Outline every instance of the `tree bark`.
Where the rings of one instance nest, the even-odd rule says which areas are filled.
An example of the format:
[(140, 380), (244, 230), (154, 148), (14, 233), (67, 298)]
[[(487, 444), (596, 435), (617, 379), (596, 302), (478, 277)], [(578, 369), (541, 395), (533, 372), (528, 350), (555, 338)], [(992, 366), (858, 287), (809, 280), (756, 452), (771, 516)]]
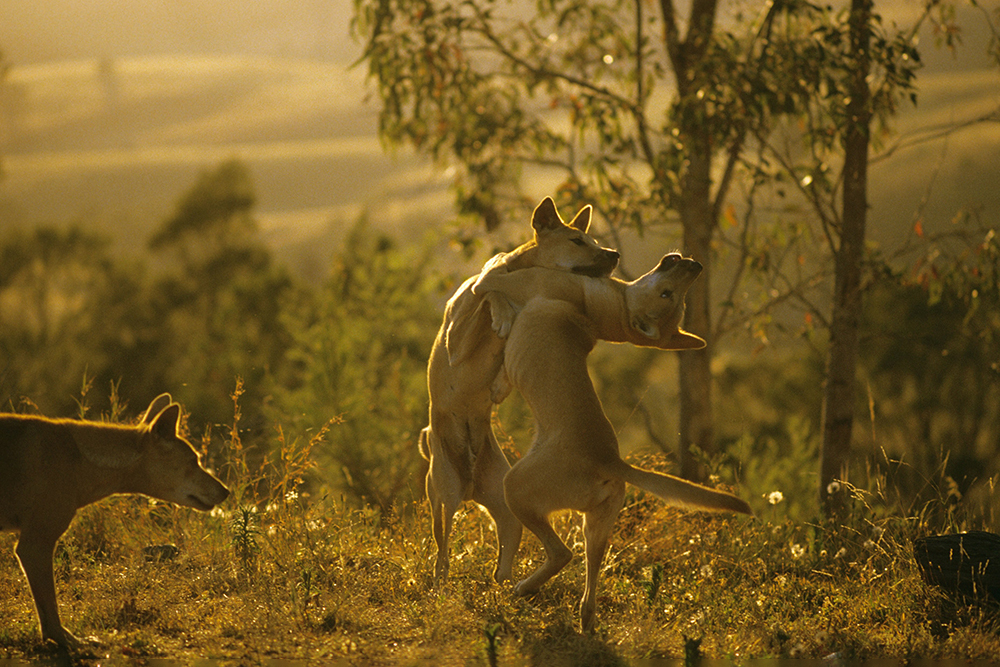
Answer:
[(820, 494), (821, 506), (827, 516), (837, 516), (844, 508), (845, 486), (834, 482), (847, 480), (855, 401), (855, 378), (861, 299), (861, 276), (867, 213), (867, 175), (870, 121), (870, 91), (868, 85), (871, 11), (872, 0), (852, 0), (849, 23), (850, 41), (854, 65), (844, 138), (844, 174), (842, 224), (839, 247), (836, 252), (834, 294), (822, 421), (823, 433), (820, 479)]
[(691, 138), (687, 140), (693, 144), (688, 167), (682, 185), (684, 189), (680, 214), (684, 230), (684, 252), (700, 261), (705, 267), (699, 279), (689, 288), (684, 326), (686, 330), (704, 338), (707, 344), (704, 349), (680, 352), (680, 474), (687, 479), (697, 480), (704, 478), (704, 470), (690, 450), (693, 445), (707, 454), (714, 451), (711, 362), (713, 343), (711, 336), (710, 290), (711, 240), (714, 229), (713, 210), (710, 199), (710, 175), (711, 161), (710, 142), (707, 137)]
[(684, 253), (700, 261), (706, 267), (687, 293), (686, 329), (704, 338), (708, 344), (704, 349), (680, 353), (680, 432), (679, 439), (681, 476), (690, 479), (701, 479), (704, 473), (691, 452), (692, 444), (708, 454), (714, 451), (712, 388), (710, 365), (712, 351), (710, 300), (711, 268), (711, 241), (715, 228), (711, 189), (711, 167), (713, 148), (711, 134), (705, 127), (706, 107), (697, 94), (702, 83), (697, 72), (707, 51), (714, 29), (717, 0), (692, 0), (687, 33), (682, 40), (679, 34), (673, 0), (661, 0), (665, 40), (683, 109), (678, 118), (678, 132), (686, 162), (680, 175), (679, 214), (683, 229)]

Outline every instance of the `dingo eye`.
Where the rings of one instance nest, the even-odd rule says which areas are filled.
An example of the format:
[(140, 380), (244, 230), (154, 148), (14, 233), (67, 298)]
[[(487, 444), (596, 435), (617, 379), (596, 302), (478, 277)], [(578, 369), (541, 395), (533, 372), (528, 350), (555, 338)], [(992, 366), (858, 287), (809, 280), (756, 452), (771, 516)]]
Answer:
[(660, 296), (664, 299), (668, 299), (672, 298), (673, 294), (673, 290), (667, 289), (662, 292)]
[(587, 245), (586, 244), (582, 239), (578, 238), (572, 238), (571, 241), (575, 244), (582, 247)]

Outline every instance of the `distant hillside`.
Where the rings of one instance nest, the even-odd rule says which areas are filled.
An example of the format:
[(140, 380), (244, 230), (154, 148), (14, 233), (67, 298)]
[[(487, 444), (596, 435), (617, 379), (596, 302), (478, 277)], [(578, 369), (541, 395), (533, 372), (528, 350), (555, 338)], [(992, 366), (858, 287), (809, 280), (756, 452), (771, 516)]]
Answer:
[[(4, 226), (80, 220), (114, 234), (126, 248), (140, 245), (202, 170), (234, 155), (249, 163), (257, 180), (260, 220), (272, 244), (312, 263), (325, 261), (342, 229), (368, 209), (375, 224), (413, 238), (452, 216), (446, 178), (409, 151), (387, 156), (376, 136), (376, 109), (366, 102), (363, 71), (339, 65), (273, 58), (161, 56), (115, 60), (82, 60), (14, 67), (0, 91), (0, 150), (6, 175), (0, 183), (0, 218)], [(922, 199), (925, 229), (944, 224), (962, 207), (978, 208), (988, 223), (1000, 226), (1000, 122), (959, 131), (948, 138), (903, 149), (874, 165), (871, 172), (872, 238), (888, 244), (908, 233)], [(921, 72), (919, 107), (905, 108), (897, 123), (904, 139), (920, 128), (949, 125), (1000, 107), (1000, 76), (990, 69), (967, 72)], [(539, 197), (549, 184), (540, 182)]]
[[(963, 209), (977, 210), (985, 224), (1000, 228), (1000, 72), (985, 69), (965, 72), (924, 73), (918, 76), (919, 95), (916, 109), (906, 103), (896, 123), (899, 136), (888, 138), (880, 151), (885, 152), (898, 141), (901, 147), (885, 159), (875, 159), (870, 168), (871, 237), (888, 244), (900, 234), (908, 232), (920, 209), (924, 227), (930, 230), (948, 225), (957, 212)], [(991, 112), (995, 113), (992, 120), (942, 135), (944, 130)], [(934, 136), (939, 137), (932, 141), (921, 141)]]
[(375, 110), (364, 103), (363, 74), (340, 66), (297, 61), (238, 58), (159, 57), (118, 61), (78, 61), (14, 68), (2, 90), (4, 179), (0, 183), (0, 215), (7, 225), (22, 225), (79, 220), (105, 229), (125, 239), (127, 245), (142, 243), (152, 228), (166, 216), (200, 171), (234, 155), (248, 162), (256, 178), (262, 224), (278, 246), (323, 234), (331, 223), (351, 222), (365, 209), (384, 224), (397, 229), (429, 216), (439, 220), (450, 209), (445, 183), (423, 160), (406, 153), (386, 155), (376, 135)]

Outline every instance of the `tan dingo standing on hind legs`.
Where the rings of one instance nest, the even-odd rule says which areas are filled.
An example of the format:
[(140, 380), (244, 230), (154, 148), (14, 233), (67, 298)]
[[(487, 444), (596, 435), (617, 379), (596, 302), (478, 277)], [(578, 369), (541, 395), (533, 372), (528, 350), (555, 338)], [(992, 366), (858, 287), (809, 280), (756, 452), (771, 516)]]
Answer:
[[(514, 587), (517, 595), (532, 594), (570, 562), (572, 554), (552, 528), (548, 517), (557, 510), (572, 509), (583, 513), (586, 556), (586, 588), (580, 605), (583, 630), (592, 629), (595, 620), (597, 578), (613, 526), (624, 501), (626, 481), (654, 494), (673, 505), (694, 509), (751, 513), (748, 504), (735, 496), (666, 475), (635, 468), (621, 459), (614, 428), (605, 415), (589, 375), (586, 360), (597, 339), (624, 342), (663, 349), (695, 349), (705, 346), (703, 340), (680, 329), (686, 291), (703, 268), (696, 262), (671, 253), (650, 272), (629, 284), (615, 279), (593, 279), (540, 269), (507, 272), (501, 261), (489, 263), (472, 290), (477, 294), (498, 293), (510, 301), (506, 309), (495, 305), (493, 321), (501, 335), (507, 335), (503, 367), (511, 384), (521, 392), (536, 420), (536, 436), (530, 449), (511, 469), (504, 480), (505, 498), (512, 513), (540, 539), (547, 556), (542, 566)], [(510, 323), (511, 306), (519, 311)]]
[(181, 408), (165, 393), (152, 401), (138, 426), (130, 426), (70, 420), (56, 420), (37, 416), (0, 414), (0, 529), (20, 532), (16, 552), (34, 598), (42, 637), (66, 647), (80, 642), (62, 626), (58, 612), (53, 572), (54, 546), (80, 508), (113, 494), (136, 493), (206, 511), (226, 499), (229, 490), (200, 464), (197, 452), (177, 431)]
[[(510, 467), (497, 443), (490, 424), (493, 405), (502, 401), (504, 394), (493, 391), (493, 381), (502, 367), (504, 343), (492, 330), (489, 302), (471, 292), (475, 277), (467, 280), (447, 303), (442, 324), (432, 349), (428, 364), (429, 422), (419, 436), (420, 453), (430, 462), (426, 483), (437, 550), (434, 578), (439, 585), (447, 580), (449, 568), (448, 542), (454, 515), (462, 502), (470, 499), (486, 507), (495, 523), (499, 548), (494, 580), (509, 580), (523, 528), (504, 502), (503, 479)], [(562, 221), (551, 198), (545, 198), (532, 213), (533, 239), (501, 257), (504, 265), (510, 272), (536, 266), (587, 276), (609, 276), (619, 260), (618, 252), (602, 247), (588, 234), (592, 208), (584, 207), (568, 225)]]

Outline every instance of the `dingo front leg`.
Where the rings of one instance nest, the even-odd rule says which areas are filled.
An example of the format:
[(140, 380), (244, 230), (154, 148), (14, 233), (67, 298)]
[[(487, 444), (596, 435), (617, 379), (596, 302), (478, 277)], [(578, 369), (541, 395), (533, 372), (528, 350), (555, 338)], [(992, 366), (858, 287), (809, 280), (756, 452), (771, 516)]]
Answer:
[(27, 579), (35, 604), (43, 640), (52, 640), (65, 648), (80, 645), (80, 641), (63, 627), (59, 617), (53, 570), (53, 556), (57, 535), (55, 538), (22, 530), (15, 552)]

